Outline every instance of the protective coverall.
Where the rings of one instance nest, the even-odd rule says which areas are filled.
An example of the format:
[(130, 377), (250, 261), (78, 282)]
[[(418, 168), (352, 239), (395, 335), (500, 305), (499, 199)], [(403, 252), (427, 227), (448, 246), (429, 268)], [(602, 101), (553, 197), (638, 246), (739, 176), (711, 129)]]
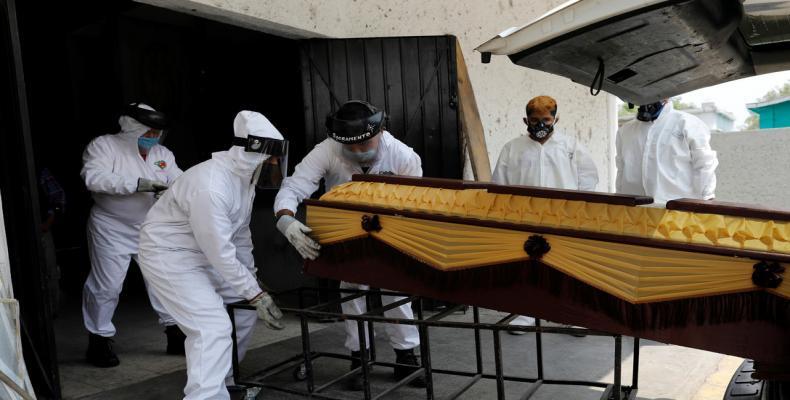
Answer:
[[(229, 399), (226, 385), (232, 384), (231, 374), (232, 356), (231, 323), (225, 304), (252, 299), (263, 292), (257, 281), (251, 232), (249, 227), (255, 194), (254, 172), (268, 156), (260, 153), (247, 153), (241, 146), (232, 146), (230, 150), (213, 153), (212, 158), (189, 169), (168, 190), (151, 210), (142, 226), (140, 237), (140, 267), (149, 286), (186, 335), (187, 384), (184, 390), (186, 400)], [(273, 125), (260, 114), (242, 111), (234, 122), (235, 136), (245, 138), (249, 134), (282, 140), (282, 136)], [(257, 312), (250, 310), (235, 310), (235, 323), (237, 331), (239, 360), (243, 359), (254, 329)]]
[[(519, 185), (562, 189), (594, 191), (598, 182), (598, 176), (597, 169), (588, 152), (575, 138), (556, 131), (542, 144), (526, 136), (521, 136), (506, 143), (501, 152), (492, 179), (493, 183), (508, 185)], [(532, 317), (521, 315), (511, 321), (511, 325), (534, 325), (536, 321)]]
[[(139, 177), (170, 184), (182, 174), (176, 163), (173, 153), (161, 145), (152, 146), (145, 159), (140, 155), (137, 139), (151, 129), (128, 116), (120, 116), (121, 133), (98, 136), (87, 147), (83, 155), (82, 177), (95, 202), (91, 210), (87, 225), (88, 246), (91, 263), (91, 270), (84, 286), (82, 307), (85, 327), (91, 333), (105, 337), (115, 336), (116, 330), (112, 320), (131, 258), (137, 259), (140, 227), (148, 211), (156, 202), (153, 192), (137, 192)], [(149, 296), (152, 306), (159, 315), (161, 324), (170, 325), (175, 324), (149, 290)]]
[(588, 152), (574, 137), (565, 135), (557, 130), (542, 144), (527, 136), (521, 136), (506, 143), (501, 152), (493, 174), (492, 182), (507, 185), (520, 185), (575, 190), (594, 191), (598, 182), (598, 175), (596, 167)]
[[(353, 174), (388, 174), (412, 176), (422, 176), (421, 161), (419, 156), (409, 147), (395, 138), (386, 130), (381, 134), (381, 140), (376, 158), (367, 171), (363, 171), (359, 163), (350, 160), (342, 154), (343, 145), (331, 139), (327, 139), (318, 144), (296, 167), (293, 175), (285, 179), (276, 197), (274, 207), (275, 212), (286, 208), (295, 214), (299, 204), (314, 193), (319, 187), (319, 182), (323, 177), (327, 191), (337, 185), (350, 182)], [(384, 324), (392, 347), (397, 350), (406, 350), (415, 348), (420, 344), (417, 326)], [(360, 351), (357, 323), (353, 321), (346, 321), (346, 337), (345, 346), (352, 351)], [(365, 299), (361, 298), (342, 303), (342, 313), (357, 315), (365, 313), (367, 309)], [(385, 312), (385, 316), (392, 318), (414, 319), (411, 304), (407, 303), (396, 308)], [(341, 282), (340, 288), (362, 289), (366, 290), (368, 286), (345, 282)], [(382, 296), (382, 303), (386, 305), (401, 299), (402, 297)]]
[(672, 199), (687, 198), (708, 200), (715, 197), (716, 178), (715, 171), (718, 164), (717, 155), (710, 147), (710, 130), (703, 121), (693, 115), (674, 109), (671, 102), (667, 102), (656, 120), (648, 122), (635, 119), (625, 124), (619, 130), (616, 138), (617, 160), (616, 192), (620, 193), (652, 196), (656, 205), (661, 205)]

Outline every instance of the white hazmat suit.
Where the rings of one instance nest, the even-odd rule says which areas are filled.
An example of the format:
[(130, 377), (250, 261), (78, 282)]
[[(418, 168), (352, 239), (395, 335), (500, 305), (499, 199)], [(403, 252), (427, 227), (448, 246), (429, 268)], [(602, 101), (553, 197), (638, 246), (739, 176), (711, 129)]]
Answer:
[[(505, 185), (520, 185), (561, 189), (594, 191), (598, 182), (598, 173), (595, 165), (586, 149), (574, 138), (556, 131), (542, 144), (526, 136), (521, 136), (506, 143), (501, 152), (492, 177), (493, 183)], [(535, 325), (535, 318), (521, 315), (511, 321), (510, 325)]]
[[(285, 179), (276, 197), (274, 207), (275, 212), (284, 209), (296, 213), (298, 205), (316, 191), (323, 177), (327, 191), (340, 184), (350, 182), (353, 174), (388, 174), (412, 176), (422, 176), (421, 161), (419, 156), (409, 147), (395, 138), (388, 131), (380, 132), (381, 138), (376, 157), (367, 171), (363, 171), (359, 163), (348, 159), (343, 153), (343, 145), (331, 139), (327, 139), (318, 144), (296, 167), (293, 175)], [(419, 346), (419, 335), (416, 326), (384, 324), (392, 347), (397, 350), (407, 350)], [(355, 321), (346, 321), (346, 339), (345, 346), (352, 351), (360, 351), (358, 329)], [(342, 303), (342, 310), (344, 314), (358, 315), (367, 312), (365, 298), (361, 298)], [(413, 319), (411, 302), (385, 312), (385, 316), (390, 318)], [(359, 289), (366, 290), (368, 286), (345, 282), (341, 282), (341, 288)], [(382, 296), (382, 303), (386, 305), (401, 299), (402, 297)]]
[(527, 136), (521, 136), (506, 143), (501, 152), (492, 177), (494, 183), (509, 185), (520, 185), (575, 190), (595, 191), (598, 181), (598, 174), (597, 169), (587, 150), (573, 137), (565, 135), (556, 130), (543, 145)]
[(718, 164), (717, 153), (710, 148), (710, 131), (703, 121), (693, 115), (674, 109), (671, 102), (667, 102), (655, 121), (649, 122), (634, 120), (625, 124), (619, 129), (616, 140), (616, 162), (617, 170), (616, 189), (617, 193), (652, 196), (657, 205), (662, 205), (670, 200), (682, 198), (702, 199), (707, 200), (715, 197), (716, 178), (715, 171)]
[[(95, 202), (91, 210), (87, 225), (88, 246), (91, 263), (91, 270), (83, 289), (83, 314), (85, 327), (91, 333), (106, 337), (114, 336), (116, 332), (112, 319), (131, 259), (137, 259), (140, 226), (149, 210), (156, 200), (152, 192), (137, 192), (139, 178), (170, 184), (183, 173), (175, 163), (174, 154), (162, 145), (153, 145), (145, 159), (140, 155), (137, 139), (151, 129), (128, 116), (120, 116), (121, 133), (96, 137), (84, 151), (81, 175)], [(153, 307), (159, 315), (161, 324), (170, 325), (175, 323), (167, 314), (154, 296), (149, 296)], [(154, 110), (144, 104), (139, 107)]]
[[(243, 147), (234, 146), (228, 151), (214, 153), (211, 159), (189, 169), (165, 194), (150, 211), (141, 229), (140, 242), (140, 258), (143, 274), (150, 287), (186, 335), (187, 384), (184, 390), (186, 399), (229, 399), (226, 384), (233, 384), (230, 378), (232, 363), (231, 322), (226, 308), (227, 304), (252, 299), (262, 293), (256, 275), (251, 234), (249, 227), (255, 194), (254, 173), (268, 155), (246, 152)], [(282, 140), (282, 135), (262, 114), (242, 110), (233, 122), (236, 137), (245, 138), (249, 135)], [(237, 331), (239, 360), (243, 359), (256, 322), (256, 312), (251, 310), (235, 310), (235, 323)]]

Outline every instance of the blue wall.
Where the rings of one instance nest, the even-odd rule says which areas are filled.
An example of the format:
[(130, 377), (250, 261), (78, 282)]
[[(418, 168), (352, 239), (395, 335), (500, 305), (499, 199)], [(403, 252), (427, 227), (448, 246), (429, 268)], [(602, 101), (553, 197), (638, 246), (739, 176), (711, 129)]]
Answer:
[(790, 100), (784, 102), (768, 106), (749, 109), (759, 114), (760, 119), (760, 129), (765, 129), (790, 127)]

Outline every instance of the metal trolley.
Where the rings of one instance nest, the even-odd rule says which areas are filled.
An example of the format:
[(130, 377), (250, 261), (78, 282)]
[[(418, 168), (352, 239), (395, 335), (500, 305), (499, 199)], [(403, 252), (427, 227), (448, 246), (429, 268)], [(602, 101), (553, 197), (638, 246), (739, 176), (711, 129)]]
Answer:
[[(481, 323), (478, 307), (472, 307), (473, 322), (445, 321), (447, 317), (468, 307), (463, 305), (456, 305), (427, 317), (423, 314), (421, 297), (398, 292), (378, 290), (298, 288), (281, 294), (298, 294), (300, 308), (282, 308), (283, 312), (293, 314), (300, 318), (301, 328), (302, 353), (253, 373), (248, 379), (241, 379), (236, 348), (236, 333), (233, 309), (254, 309), (251, 305), (236, 303), (227, 305), (233, 327), (233, 375), (238, 385), (264, 388), (312, 398), (338, 400), (342, 399), (325, 394), (326, 390), (355, 374), (362, 374), (363, 387), (362, 398), (366, 400), (384, 398), (422, 374), (426, 380), (425, 399), (435, 399), (433, 374), (443, 374), (469, 378), (445, 399), (456, 399), (482, 379), (496, 380), (497, 400), (505, 400), (505, 381), (533, 383), (519, 398), (528, 400), (543, 385), (571, 385), (604, 388), (601, 400), (636, 400), (639, 366), (639, 339), (634, 337), (633, 350), (632, 381), (630, 386), (623, 385), (621, 377), (622, 351), (622, 337), (614, 334), (580, 328), (542, 326), (539, 319), (534, 326), (508, 325), (517, 315), (511, 314), (495, 323)], [(610, 383), (574, 380), (549, 379), (544, 374), (542, 337), (543, 333), (562, 334), (584, 334), (592, 336), (606, 336), (614, 338), (614, 381)], [(395, 367), (395, 363), (377, 361), (374, 334), (374, 323), (417, 325), (420, 338), (421, 366), (408, 376), (378, 393), (372, 393), (370, 385), (370, 367), (375, 366)], [(361, 366), (319, 385), (315, 381), (313, 373), (313, 361), (322, 357), (346, 360), (351, 360), (350, 355), (312, 350), (310, 341), (309, 320), (317, 319), (355, 320), (359, 329)], [(444, 328), (467, 329), (474, 331), (474, 347), (476, 364), (474, 370), (468, 371), (433, 368), (431, 357), (430, 328)], [(506, 375), (503, 369), (501, 334), (505, 331), (518, 331), (534, 333), (536, 338), (537, 376), (529, 377)], [(495, 368), (494, 373), (484, 371), (481, 346), (481, 331), (492, 331)], [(265, 382), (269, 378), (292, 369), (294, 379), (305, 381), (305, 390), (300, 390), (278, 386)], [(369, 312), (361, 315), (350, 315), (331, 311), (343, 303), (363, 297), (367, 300)], [(385, 318), (382, 313), (412, 301), (417, 305), (417, 314), (413, 320)], [(339, 294), (340, 298), (303, 308), (305, 295), (310, 294), (317, 297), (319, 291)], [(372, 299), (380, 295), (405, 297), (388, 305), (371, 309)], [(365, 324), (368, 324), (368, 336), (365, 335)]]

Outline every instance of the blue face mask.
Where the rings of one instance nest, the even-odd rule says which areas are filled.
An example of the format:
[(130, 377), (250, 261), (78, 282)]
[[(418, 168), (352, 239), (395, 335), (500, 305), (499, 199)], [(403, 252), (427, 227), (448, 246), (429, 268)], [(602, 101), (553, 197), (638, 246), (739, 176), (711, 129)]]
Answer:
[(368, 163), (374, 160), (377, 154), (377, 149), (374, 149), (363, 152), (354, 152), (344, 147), (343, 147), (342, 151), (343, 151), (344, 156), (353, 161), (360, 163)]
[(147, 150), (151, 149), (151, 148), (159, 143), (159, 138), (150, 138), (142, 136), (138, 138), (138, 147)]

